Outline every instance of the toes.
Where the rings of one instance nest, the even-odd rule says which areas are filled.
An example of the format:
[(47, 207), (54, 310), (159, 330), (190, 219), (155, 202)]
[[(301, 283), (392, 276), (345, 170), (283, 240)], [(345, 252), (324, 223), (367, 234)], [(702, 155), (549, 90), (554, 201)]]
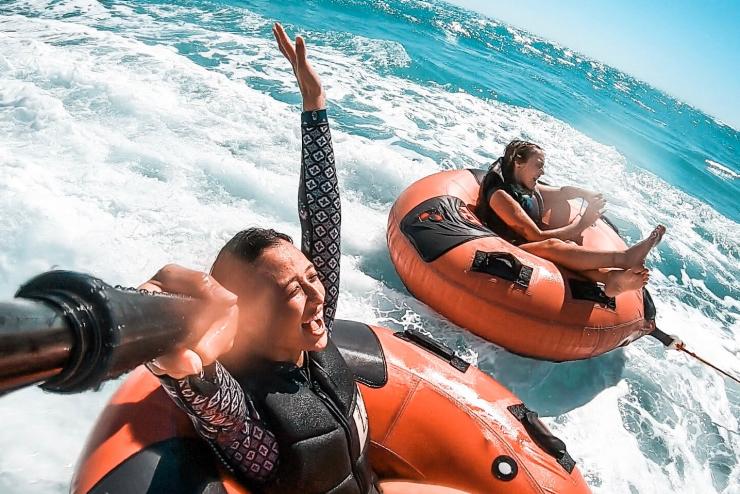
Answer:
[(666, 231), (666, 227), (662, 225), (658, 225), (654, 230), (656, 240), (659, 241), (661, 240)]

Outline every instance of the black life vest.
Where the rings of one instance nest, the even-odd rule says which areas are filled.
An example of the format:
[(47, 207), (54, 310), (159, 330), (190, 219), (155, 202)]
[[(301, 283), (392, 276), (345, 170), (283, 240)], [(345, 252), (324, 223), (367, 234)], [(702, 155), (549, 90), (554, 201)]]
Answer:
[(506, 180), (502, 174), (501, 165), (501, 157), (491, 165), (481, 184), (476, 214), (482, 222), (498, 235), (515, 245), (526, 243), (529, 241), (508, 226), (493, 210), (490, 205), (490, 199), (497, 190), (503, 190), (513, 198), (536, 224), (541, 228), (544, 209), (542, 197), (538, 191), (528, 192), (521, 187)]
[(265, 362), (237, 378), (253, 401), (255, 408), (277, 437), (280, 450), (279, 465), (273, 480), (261, 486), (254, 486), (254, 491), (272, 494), (302, 493), (309, 494), (329, 493), (334, 494), (377, 494), (376, 479), (368, 460), (369, 440), (367, 413), (352, 372), (331, 339), (323, 352), (308, 352), (306, 364), (302, 369), (292, 364)]

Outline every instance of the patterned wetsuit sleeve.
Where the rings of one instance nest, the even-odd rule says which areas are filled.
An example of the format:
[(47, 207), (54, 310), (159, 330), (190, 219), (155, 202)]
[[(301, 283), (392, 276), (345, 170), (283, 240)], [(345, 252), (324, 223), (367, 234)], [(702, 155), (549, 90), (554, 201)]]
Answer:
[(298, 203), (302, 232), (302, 251), (315, 265), (320, 279), (326, 290), (324, 309), (324, 321), (328, 330), (332, 331), (339, 292), (341, 205), (333, 149), (326, 110), (302, 112), (302, 156)]
[(205, 368), (202, 376), (192, 376), (182, 379), (174, 379), (168, 376), (160, 376), (160, 382), (168, 394), (179, 407), (188, 414), (200, 436), (207, 440), (226, 467), (252, 481), (262, 482), (269, 478), (276, 468), (278, 460), (278, 446), (274, 435), (264, 424), (239, 384), (223, 367), (219, 362)]

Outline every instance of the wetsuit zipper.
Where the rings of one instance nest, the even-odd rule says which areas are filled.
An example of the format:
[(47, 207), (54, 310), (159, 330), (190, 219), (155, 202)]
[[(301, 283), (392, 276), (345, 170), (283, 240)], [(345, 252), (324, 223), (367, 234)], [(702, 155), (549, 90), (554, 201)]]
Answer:
[(344, 429), (348, 439), (350, 460), (353, 474), (361, 489), (365, 486), (364, 478), (356, 468), (356, 462), (352, 456), (353, 442), (353, 437), (349, 423), (342, 413), (329, 397), (322, 391), (317, 386), (314, 390), (317, 394), (332, 412), (339, 421)]
[[(307, 373), (303, 376), (307, 378), (310, 390), (311, 388), (324, 403), (333, 415), (337, 418), (345, 432), (348, 442), (351, 467), (352, 472), (360, 488), (363, 489), (365, 485), (364, 478), (356, 467), (356, 462), (353, 458), (352, 452), (354, 441), (350, 425), (346, 418), (329, 396), (324, 393), (320, 388), (311, 378), (308, 369), (308, 361), (306, 365)], [(358, 451), (362, 451), (358, 444)]]

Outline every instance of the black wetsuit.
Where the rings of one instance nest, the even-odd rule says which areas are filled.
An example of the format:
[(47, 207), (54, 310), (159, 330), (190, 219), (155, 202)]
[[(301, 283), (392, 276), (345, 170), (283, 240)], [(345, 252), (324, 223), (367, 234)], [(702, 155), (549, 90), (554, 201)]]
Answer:
[(542, 227), (542, 218), (544, 207), (541, 195), (536, 191), (529, 191), (509, 180), (505, 179), (502, 173), (499, 159), (491, 165), (481, 184), (476, 214), (485, 225), (501, 237), (515, 245), (520, 245), (528, 242), (528, 240), (509, 227), (493, 210), (490, 205), (490, 199), (497, 190), (503, 190), (517, 202), (538, 227)]
[[(322, 492), (376, 494), (375, 481), (367, 457), (367, 414), (351, 372), (330, 339), (326, 350), (318, 353), (309, 352), (301, 369), (290, 363), (262, 362), (235, 378), (218, 362), (204, 370), (204, 375), (177, 380), (166, 377), (161, 379), (163, 386), (178, 405), (189, 415), (199, 434), (211, 444), (218, 457), (254, 490), (275, 493), (292, 492), (317, 493)], [(302, 158), (298, 206), (302, 229), (302, 251), (313, 263), (326, 290), (324, 305), (324, 322), (331, 335), (339, 291), (341, 206), (330, 132), (325, 110), (302, 113)]]

